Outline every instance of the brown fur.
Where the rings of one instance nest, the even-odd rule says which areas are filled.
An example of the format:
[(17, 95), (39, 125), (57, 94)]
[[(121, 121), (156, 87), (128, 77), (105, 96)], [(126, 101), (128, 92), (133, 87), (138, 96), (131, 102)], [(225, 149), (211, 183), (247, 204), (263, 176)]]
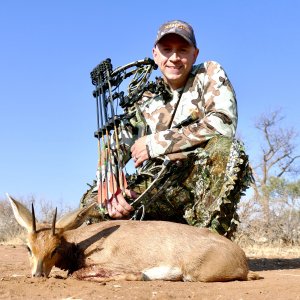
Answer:
[(15, 216), (19, 223), (28, 230), (28, 246), (31, 250), (32, 276), (48, 276), (53, 266), (66, 270), (75, 277), (81, 280), (98, 281), (121, 280), (174, 280), (211, 282), (216, 281), (245, 280), (258, 279), (258, 275), (254, 273), (249, 273), (246, 257), (242, 249), (231, 241), (206, 229), (176, 223), (157, 221), (107, 221), (93, 225), (77, 227), (82, 224), (90, 208), (81, 209), (57, 221), (57, 227), (54, 236), (51, 228), (45, 228), (32, 232), (32, 221), (29, 217), (30, 213), (26, 212), (23, 218), (24, 207), (15, 200), (10, 197)]

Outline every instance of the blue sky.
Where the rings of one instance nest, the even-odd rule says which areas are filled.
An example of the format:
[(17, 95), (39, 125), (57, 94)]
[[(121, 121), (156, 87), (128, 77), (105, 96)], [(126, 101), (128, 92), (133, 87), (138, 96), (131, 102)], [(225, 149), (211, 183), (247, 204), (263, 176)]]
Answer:
[(151, 55), (151, 50), (157, 29), (163, 22), (173, 19), (181, 19), (193, 24), (200, 50), (198, 61), (215, 60), (222, 64), (231, 80), (237, 94), (239, 115), (238, 132), (242, 136), (251, 158), (256, 156), (261, 140), (253, 125), (258, 115), (280, 108), (286, 116), (285, 125), (299, 128), (300, 46), (300, 1), (243, 0), (213, 1), (192, 0), (186, 1), (93, 1), (89, 0), (81, 1), (56, 0), (48, 1), (11, 1), (1, 1), (0, 18), (0, 134), (1, 144), (0, 167), (0, 199), (4, 199), (6, 191), (17, 197), (33, 196), (72, 207), (76, 207), (89, 182), (94, 179), (97, 163), (97, 141), (93, 136), (96, 126), (95, 102), (92, 93), (93, 87), (90, 80), (90, 72), (99, 62), (108, 57), (112, 59), (113, 68)]

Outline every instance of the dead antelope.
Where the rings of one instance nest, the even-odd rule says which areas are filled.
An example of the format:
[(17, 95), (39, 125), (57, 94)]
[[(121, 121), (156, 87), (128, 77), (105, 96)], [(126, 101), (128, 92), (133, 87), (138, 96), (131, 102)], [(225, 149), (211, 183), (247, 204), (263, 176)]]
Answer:
[(30, 255), (32, 276), (48, 276), (53, 266), (66, 270), (77, 279), (95, 281), (126, 280), (147, 280), (200, 281), (207, 282), (258, 279), (258, 275), (248, 272), (247, 260), (243, 251), (236, 244), (222, 236), (211, 232), (207, 229), (193, 227), (188, 225), (158, 221), (105, 221), (101, 223), (79, 227), (84, 221), (89, 212), (93, 208), (94, 204), (89, 207), (80, 209), (64, 216), (56, 222), (56, 213), (52, 225), (48, 227), (37, 226), (33, 206), (31, 212), (21, 204), (8, 195), (16, 219), (21, 226), (25, 227), (28, 232), (27, 245)]

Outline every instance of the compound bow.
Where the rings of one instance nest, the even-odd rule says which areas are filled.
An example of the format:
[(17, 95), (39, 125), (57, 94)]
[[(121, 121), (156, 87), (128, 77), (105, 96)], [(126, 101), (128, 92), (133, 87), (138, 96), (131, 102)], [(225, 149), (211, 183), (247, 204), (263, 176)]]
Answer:
[[(143, 218), (145, 206), (145, 202), (149, 202), (154, 195), (158, 195), (157, 190), (158, 184), (162, 184), (166, 185), (165, 178), (167, 171), (168, 160), (161, 159), (159, 164), (152, 166), (146, 163), (141, 167), (137, 171), (134, 175), (128, 177), (124, 175), (124, 170), (125, 164), (120, 147), (119, 133), (123, 123), (127, 121), (137, 114), (135, 104), (146, 90), (163, 95), (164, 99), (168, 99), (170, 95), (165, 86), (162, 79), (157, 77), (155, 82), (149, 80), (151, 74), (157, 67), (153, 60), (148, 57), (143, 60), (139, 60), (117, 68), (114, 71), (110, 59), (106, 59), (99, 64), (92, 70), (91, 74), (92, 84), (96, 87), (92, 94), (96, 99), (97, 121), (97, 130), (94, 135), (98, 140), (98, 146), (99, 158), (98, 162), (99, 174), (99, 178), (98, 201), (101, 207), (103, 201), (120, 192), (124, 192), (126, 187), (132, 187), (139, 182), (144, 181), (146, 185), (142, 194), (131, 203), (136, 209), (132, 219)], [(119, 91), (124, 80), (132, 77), (127, 87), (127, 94), (123, 91)], [(112, 164), (116, 156), (117, 164)]]

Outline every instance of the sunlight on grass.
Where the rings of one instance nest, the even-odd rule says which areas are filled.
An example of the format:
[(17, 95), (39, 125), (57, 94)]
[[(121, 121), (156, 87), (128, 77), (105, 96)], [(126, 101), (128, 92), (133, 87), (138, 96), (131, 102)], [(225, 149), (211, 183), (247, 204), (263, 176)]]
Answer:
[(254, 245), (250, 245), (242, 248), (245, 252), (247, 257), (254, 258), (264, 257), (265, 258), (300, 258), (300, 246), (272, 246)]

